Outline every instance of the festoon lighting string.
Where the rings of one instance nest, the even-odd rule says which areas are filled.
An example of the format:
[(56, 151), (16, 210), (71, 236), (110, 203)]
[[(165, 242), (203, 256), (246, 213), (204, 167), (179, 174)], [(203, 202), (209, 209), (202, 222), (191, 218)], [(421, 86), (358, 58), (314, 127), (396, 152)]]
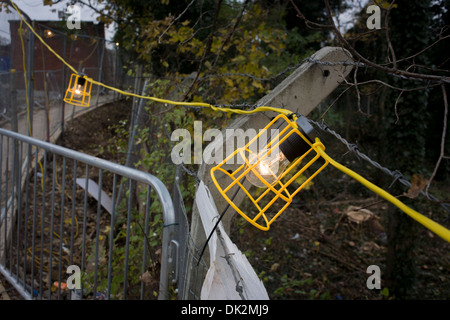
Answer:
[[(450, 231), (441, 225), (423, 215), (404, 204), (398, 199), (379, 187), (375, 185), (360, 175), (339, 163), (326, 154), (323, 145), (317, 137), (315, 143), (311, 144), (311, 148), (315, 150), (318, 154), (336, 168), (356, 180), (369, 189), (394, 205), (418, 222), (445, 240), (450, 242)], [(122, 90), (102, 83), (83, 75), (82, 77), (87, 81), (97, 85), (124, 95), (150, 100), (156, 102), (169, 104), (177, 106), (192, 106), (208, 108), (218, 112), (229, 112), (239, 114), (250, 114), (269, 111), (274, 112), (288, 116), (292, 119), (291, 125), (295, 127), (296, 125), (297, 116), (287, 109), (265, 106), (261, 106), (251, 110), (246, 110), (223, 107), (217, 107), (208, 103), (200, 102), (185, 102), (175, 101), (149, 96), (145, 96), (128, 92)], [(75, 74), (79, 74), (77, 70), (68, 63), (60, 56), (45, 42), (28, 22), (23, 17), (20, 11), (13, 1), (9, 1), (18, 13), (21, 19), (29, 28), (39, 40), (44, 45)]]

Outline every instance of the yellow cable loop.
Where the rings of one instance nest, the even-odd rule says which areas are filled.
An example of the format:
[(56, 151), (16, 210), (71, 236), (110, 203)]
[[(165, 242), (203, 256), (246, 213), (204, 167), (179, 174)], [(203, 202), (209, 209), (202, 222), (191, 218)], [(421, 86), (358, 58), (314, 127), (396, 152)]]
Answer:
[[(441, 225), (430, 219), (424, 216), (406, 205), (398, 199), (379, 187), (375, 185), (358, 174), (350, 169), (344, 166), (337, 162), (325, 153), (323, 147), (319, 146), (314, 149), (321, 155), (321, 156), (336, 168), (353, 178), (362, 184), (370, 190), (381, 196), (381, 197), (390, 202), (418, 222), (448, 242), (450, 242), (450, 231)], [(317, 137), (315, 142), (321, 142)]]

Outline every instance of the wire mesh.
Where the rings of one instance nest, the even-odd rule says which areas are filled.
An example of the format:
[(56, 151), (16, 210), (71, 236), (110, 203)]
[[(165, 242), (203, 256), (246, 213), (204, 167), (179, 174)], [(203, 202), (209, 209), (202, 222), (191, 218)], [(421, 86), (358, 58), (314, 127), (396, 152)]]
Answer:
[[(36, 37), (25, 24), (21, 25), (19, 15), (13, 10), (1, 11), (0, 39), (0, 127), (50, 141), (57, 130), (63, 131), (67, 121), (72, 120), (75, 115), (84, 111), (82, 107), (65, 103), (63, 99), (70, 77), (71, 71), (51, 53)], [(105, 39), (103, 24), (88, 23), (81, 29), (72, 34), (57, 21), (32, 21), (33, 27), (53, 49), (71, 64), (80, 72), (84, 73), (90, 77), (105, 84), (123, 89), (132, 86), (133, 76), (123, 72), (120, 56), (120, 49), (111, 41)], [(92, 89), (92, 98), (90, 102), (90, 107), (96, 107), (121, 98), (115, 93), (95, 85)], [(130, 67), (134, 68), (131, 62)]]

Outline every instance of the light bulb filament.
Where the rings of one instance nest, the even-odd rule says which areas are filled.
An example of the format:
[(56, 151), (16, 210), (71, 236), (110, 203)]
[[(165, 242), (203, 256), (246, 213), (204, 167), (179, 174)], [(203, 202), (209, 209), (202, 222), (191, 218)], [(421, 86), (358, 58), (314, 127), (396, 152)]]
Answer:
[(261, 175), (267, 175), (271, 173), (270, 168), (271, 167), (267, 164), (263, 162), (262, 161), (259, 165), (260, 169), (259, 172), (260, 170)]
[(84, 84), (77, 83), (74, 87), (73, 91), (75, 96), (78, 97), (79, 97), (83, 94)]
[(263, 188), (268, 186), (263, 182), (265, 181), (268, 185), (273, 185), (279, 181), (283, 173), (289, 162), (286, 158), (282, 152), (275, 152), (273, 151), (268, 154), (269, 150), (265, 149), (257, 154), (251, 154), (249, 159), (250, 163), (253, 167), (247, 175), (247, 179), (255, 186)]

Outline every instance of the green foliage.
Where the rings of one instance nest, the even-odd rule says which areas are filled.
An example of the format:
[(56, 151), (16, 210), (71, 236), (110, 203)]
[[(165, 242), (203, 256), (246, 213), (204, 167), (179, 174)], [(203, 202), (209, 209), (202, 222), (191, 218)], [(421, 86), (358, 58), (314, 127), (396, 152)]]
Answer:
[(380, 293), (384, 298), (388, 299), (389, 297), (389, 289), (386, 287), (382, 289)]
[(311, 300), (315, 299), (326, 300), (330, 300), (330, 293), (328, 292), (319, 293), (319, 291), (311, 288), (314, 284), (314, 283), (312, 278), (308, 278), (300, 280), (295, 280), (289, 279), (287, 275), (283, 275), (280, 280), (281, 285), (274, 292), (274, 296), (281, 298), (289, 292), (289, 294), (294, 294), (304, 296)]
[[(111, 284), (110, 289), (111, 297), (115, 299), (123, 298), (124, 282), (125, 271), (127, 274), (127, 299), (136, 299), (140, 297), (140, 287), (143, 275), (142, 270), (142, 265), (145, 261), (146, 269), (153, 279), (159, 279), (159, 258), (156, 252), (160, 249), (163, 224), (160, 204), (152, 190), (150, 209), (149, 211), (151, 216), (149, 225), (145, 226), (145, 209), (140, 210), (134, 207), (131, 212), (127, 212), (128, 205), (127, 201), (129, 194), (127, 189), (125, 196), (118, 207), (116, 220), (111, 263)], [(103, 258), (104, 262), (99, 264), (99, 275), (100, 283), (96, 291), (103, 292), (107, 289), (108, 273), (109, 268), (106, 257), (104, 253), (99, 255)], [(149, 204), (145, 203), (147, 196), (147, 190), (145, 189), (140, 191), (138, 196), (144, 208)], [(88, 282), (93, 284), (94, 278), (94, 273), (92, 271), (87, 274)], [(152, 292), (147, 290), (145, 296), (150, 299), (154, 298)], [(107, 232), (103, 237), (109, 236), (109, 226)], [(155, 290), (155, 287), (150, 284), (150, 289)], [(90, 252), (95, 253), (94, 248)], [(127, 185), (126, 180), (124, 185)]]

